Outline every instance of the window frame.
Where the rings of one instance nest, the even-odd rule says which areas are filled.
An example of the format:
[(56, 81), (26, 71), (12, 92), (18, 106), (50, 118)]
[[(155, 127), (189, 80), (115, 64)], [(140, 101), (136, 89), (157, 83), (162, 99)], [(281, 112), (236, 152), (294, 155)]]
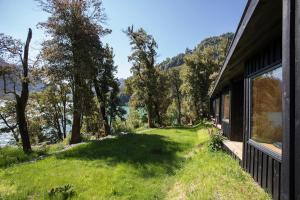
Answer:
[[(248, 112), (248, 119), (247, 121), (249, 129), (248, 130), (248, 143), (257, 148), (263, 152), (267, 154), (272, 157), (281, 162), (282, 157), (282, 153), (280, 154), (276, 152), (256, 141), (252, 139), (252, 126), (253, 104), (253, 100), (252, 102), (253, 97), (253, 93), (252, 86), (253, 88), (252, 80), (259, 76), (277, 69), (281, 67), (282, 69), (282, 63), (277, 63), (273, 65), (272, 65), (257, 71), (258, 72), (253, 73), (247, 77), (248, 87), (249, 85), (248, 89), (247, 94), (248, 92), (248, 108), (247, 106)], [(283, 94), (282, 96), (282, 103), (283, 101)]]
[[(230, 90), (226, 90), (222, 93), (221, 97), (222, 101), (221, 102), (222, 106), (221, 104), (221, 111), (220, 111), (222, 119), (221, 118), (222, 122), (228, 123), (228, 124), (230, 123), (231, 113), (231, 94)], [(225, 119), (224, 116), (224, 109), (225, 105), (224, 107), (225, 102), (224, 99), (226, 98), (224, 98), (227, 94), (229, 97), (229, 106), (228, 110), (229, 114), (228, 119)]]

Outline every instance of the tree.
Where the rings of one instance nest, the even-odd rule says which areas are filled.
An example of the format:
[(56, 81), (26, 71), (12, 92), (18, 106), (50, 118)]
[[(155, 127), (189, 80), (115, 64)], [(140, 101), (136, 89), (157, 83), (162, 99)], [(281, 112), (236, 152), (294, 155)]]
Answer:
[[(29, 48), (32, 36), (32, 31), (29, 27), (29, 29), (26, 42), (24, 46), (24, 50), (21, 50), (23, 46), (19, 40), (16, 40), (9, 36), (5, 36), (4, 34), (0, 34), (0, 55), (3, 57), (9, 58), (14, 61), (20, 60), (21, 69), (17, 76), (19, 81), (21, 82), (21, 90), (20, 94), (16, 89), (17, 82), (13, 81), (13, 87), (11, 91), (7, 90), (7, 85), (6, 78), (8, 73), (4, 72), (0, 72), (2, 74), (4, 86), (4, 94), (11, 94), (14, 96), (16, 103), (15, 105), (17, 122), (21, 137), (22, 141), (23, 149), (25, 153), (31, 152), (31, 147), (26, 116), (26, 108), (28, 100), (29, 92), (29, 66), (28, 62)], [(15, 64), (15, 69), (18, 69), (18, 64)], [(16, 70), (15, 73), (20, 70)]]
[(183, 75), (184, 84), (183, 84), (181, 89), (184, 93), (185, 97), (185, 100), (195, 112), (194, 114), (195, 118), (192, 120), (199, 120), (205, 117), (208, 117), (209, 101), (208, 91), (214, 80), (216, 76), (212, 76), (219, 71), (224, 61), (226, 54), (228, 43), (232, 39), (232, 34), (224, 34), (218, 37), (213, 37), (206, 39), (200, 43), (193, 53), (185, 56), (185, 64), (187, 67), (185, 72)]
[(110, 32), (109, 30), (105, 29), (101, 25), (105, 17), (103, 13), (101, 0), (89, 0), (85, 1), (77, 0), (72, 1), (66, 0), (46, 0), (48, 1), (39, 0), (40, 4), (43, 10), (51, 15), (45, 23), (40, 23), (40, 25), (46, 29), (51, 38), (44, 45), (44, 57), (48, 62), (49, 66), (53, 68), (57, 68), (64, 72), (66, 79), (72, 84), (73, 104), (73, 114), (72, 133), (70, 142), (71, 144), (80, 142), (81, 140), (80, 132), (85, 104), (86, 93), (90, 88), (91, 82), (93, 80), (95, 69), (95, 58), (94, 49), (99, 50), (99, 43), (93, 43), (99, 39), (99, 35), (103, 35)]
[(119, 92), (118, 85), (116, 85), (114, 74), (116, 71), (116, 66), (114, 65), (113, 56), (113, 50), (107, 45), (101, 52), (101, 44), (99, 40), (99, 39), (95, 41), (99, 44), (99, 48), (100, 52), (95, 54), (96, 58), (98, 54), (101, 62), (95, 65), (95, 69), (94, 86), (96, 95), (99, 103), (100, 109), (100, 115), (102, 119), (103, 124), (104, 134), (106, 135), (110, 134), (110, 131), (111, 127), (109, 121), (108, 123), (108, 118), (107, 109), (109, 101), (109, 93), (112, 89), (116, 90), (117, 88), (117, 92)]
[(51, 81), (45, 88), (44, 90), (35, 94), (33, 98), (36, 102), (36, 106), (35, 109), (38, 110), (41, 116), (45, 122), (45, 128), (47, 131), (52, 133), (52, 140), (62, 140), (66, 138), (67, 132), (67, 125), (69, 124), (68, 115), (70, 112), (69, 106), (71, 102), (70, 101), (70, 89), (68, 84), (58, 80), (55, 83)]
[(126, 33), (130, 40), (130, 44), (132, 47), (132, 54), (127, 58), (132, 64), (131, 71), (133, 75), (131, 82), (131, 86), (128, 86), (131, 93), (131, 104), (135, 107), (143, 107), (147, 111), (148, 123), (149, 128), (154, 127), (154, 118), (158, 117), (155, 108), (155, 100), (158, 91), (157, 82), (158, 84), (159, 74), (158, 70), (154, 66), (155, 64), (157, 44), (153, 37), (147, 34), (144, 29), (141, 28), (134, 32), (133, 26), (127, 29)]
[(180, 73), (179, 69), (173, 68), (175, 69), (170, 69), (168, 72), (168, 76), (170, 84), (170, 89), (171, 99), (175, 99), (173, 100), (174, 102), (176, 107), (177, 117), (177, 124), (180, 125), (181, 125), (181, 121), (182, 113), (181, 114), (182, 106), (182, 93), (180, 89), (182, 84), (182, 79), (181, 81)]
[(126, 113), (127, 112), (123, 109), (121, 105), (121, 101), (119, 95), (119, 84), (118, 80), (115, 79), (112, 83), (110, 92), (109, 93), (108, 109), (109, 123), (110, 127), (112, 127), (112, 122), (116, 120), (116, 117), (118, 117), (123, 121), (125, 120), (124, 116)]

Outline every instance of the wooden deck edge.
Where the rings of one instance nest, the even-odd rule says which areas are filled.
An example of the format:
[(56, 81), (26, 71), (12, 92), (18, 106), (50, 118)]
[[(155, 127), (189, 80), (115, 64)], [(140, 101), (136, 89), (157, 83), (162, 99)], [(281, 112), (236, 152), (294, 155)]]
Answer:
[(223, 142), (223, 148), (225, 151), (227, 153), (233, 157), (234, 159), (238, 161), (241, 167), (243, 166), (242, 161), (242, 159), (241, 159), (232, 151), (225, 145), (224, 144)]

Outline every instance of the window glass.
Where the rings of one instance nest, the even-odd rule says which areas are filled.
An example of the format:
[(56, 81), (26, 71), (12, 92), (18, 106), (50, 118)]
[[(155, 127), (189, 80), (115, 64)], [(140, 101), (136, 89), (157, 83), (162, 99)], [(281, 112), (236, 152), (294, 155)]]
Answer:
[(278, 153), (281, 153), (282, 143), (282, 67), (281, 67), (252, 78), (252, 119), (251, 123), (252, 137), (253, 140), (265, 146)]
[(223, 120), (228, 121), (229, 121), (230, 109), (230, 97), (229, 93), (227, 93), (223, 95)]
[(219, 116), (219, 110), (220, 104), (220, 100), (218, 97), (215, 101), (215, 112), (216, 116)]

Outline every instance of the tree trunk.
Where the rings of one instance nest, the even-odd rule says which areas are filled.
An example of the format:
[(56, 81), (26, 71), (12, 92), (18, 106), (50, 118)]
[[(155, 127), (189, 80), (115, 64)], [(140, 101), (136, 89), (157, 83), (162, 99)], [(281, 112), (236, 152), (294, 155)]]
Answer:
[(26, 114), (25, 112), (29, 94), (29, 90), (28, 83), (29, 82), (28, 77), (28, 62), (29, 46), (32, 36), (32, 31), (29, 27), (29, 29), (26, 42), (24, 49), (24, 56), (22, 62), (23, 71), (21, 95), (19, 97), (16, 93), (16, 109), (17, 121), (21, 137), (23, 147), (23, 151), (27, 153), (32, 152), (31, 147), (26, 118)]
[(160, 126), (158, 127), (162, 127), (162, 122), (161, 117), (159, 111), (159, 107), (157, 104), (155, 107), (155, 111), (158, 125)]
[[(63, 129), (63, 136), (65, 140), (66, 137), (66, 131), (67, 121), (66, 106), (66, 102), (64, 99), (63, 104), (63, 123), (62, 121)], [(65, 98), (66, 100), (66, 97)]]
[(28, 130), (26, 118), (25, 112), (25, 108), (23, 103), (21, 100), (21, 98), (17, 97), (16, 110), (17, 121), (19, 130), (21, 137), (23, 149), (24, 152), (28, 153), (32, 151), (31, 148), (30, 140)]
[(153, 119), (152, 112), (152, 108), (151, 110), (150, 105), (147, 110), (148, 114), (147, 113), (148, 117), (148, 128), (154, 128)]
[(61, 128), (60, 121), (59, 123), (59, 118), (57, 116), (53, 119), (57, 122), (56, 123), (58, 134), (59, 140), (63, 140), (63, 134)]
[(181, 102), (179, 97), (177, 100), (178, 101), (177, 104), (178, 104), (177, 107), (178, 111), (177, 122), (178, 125), (181, 125)]
[(105, 136), (109, 135), (110, 133), (110, 127), (108, 123), (108, 119), (106, 114), (105, 103), (102, 97), (101, 96), (101, 92), (99, 87), (98, 84), (97, 80), (94, 80), (94, 86), (97, 98), (100, 105), (100, 113), (99, 113), (102, 119), (103, 129)]
[(100, 106), (100, 109), (103, 121), (104, 131), (105, 136), (109, 135), (110, 133), (110, 126), (109, 126), (107, 117), (105, 108), (104, 106)]
[(70, 143), (71, 144), (75, 144), (81, 142), (80, 130), (81, 128), (81, 108), (80, 89), (80, 79), (79, 75), (75, 75), (74, 81), (74, 85), (73, 104), (73, 116), (72, 133)]

